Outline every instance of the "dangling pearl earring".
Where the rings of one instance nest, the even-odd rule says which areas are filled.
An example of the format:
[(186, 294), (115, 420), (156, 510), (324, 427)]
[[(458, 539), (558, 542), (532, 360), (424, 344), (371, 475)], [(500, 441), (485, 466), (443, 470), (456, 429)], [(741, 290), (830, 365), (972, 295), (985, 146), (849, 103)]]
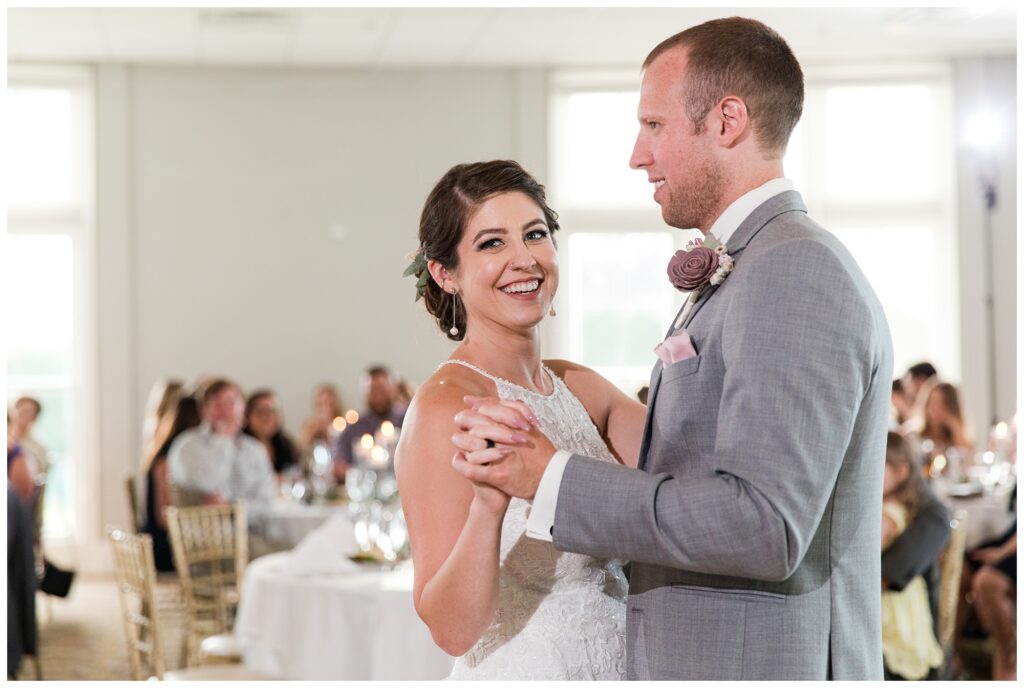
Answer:
[(557, 315), (554, 307), (553, 304), (552, 304), (549, 310), (549, 316), (554, 317)]
[(453, 336), (458, 336), (459, 330), (455, 324), (456, 320), (456, 305), (457, 297), (455, 291), (451, 291), (453, 292), (449, 292), (452, 296), (452, 326), (448, 332)]

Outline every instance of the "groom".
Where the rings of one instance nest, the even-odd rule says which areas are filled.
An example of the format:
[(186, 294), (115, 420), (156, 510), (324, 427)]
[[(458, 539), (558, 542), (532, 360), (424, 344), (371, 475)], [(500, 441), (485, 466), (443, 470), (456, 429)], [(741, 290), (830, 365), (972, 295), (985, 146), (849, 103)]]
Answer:
[(453, 463), (465, 476), (534, 502), (528, 532), (562, 550), (632, 560), (627, 617), (628, 679), (881, 679), (880, 576), (880, 523), (883, 464), (893, 361), (889, 331), (878, 299), (847, 250), (809, 217), (801, 197), (783, 176), (782, 156), (803, 108), (803, 76), (793, 53), (777, 33), (755, 20), (732, 18), (707, 22), (665, 40), (645, 60), (639, 107), (640, 128), (630, 166), (646, 172), (666, 223), (677, 228), (697, 228), (715, 238), (674, 259), (669, 271), (674, 285), (694, 291), (658, 350), (660, 361), (653, 370), (639, 470), (568, 455), (537, 432), (506, 459), (486, 465), (474, 452), (500, 437), (493, 428), (502, 408), (492, 400), (477, 401), (455, 419), (463, 431), (454, 439), (467, 452)]

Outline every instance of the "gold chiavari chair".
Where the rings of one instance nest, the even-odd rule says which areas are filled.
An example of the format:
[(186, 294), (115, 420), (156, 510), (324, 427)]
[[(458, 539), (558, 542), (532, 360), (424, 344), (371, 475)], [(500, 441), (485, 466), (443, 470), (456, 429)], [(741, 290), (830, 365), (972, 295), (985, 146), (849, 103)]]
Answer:
[(248, 556), (247, 512), (244, 504), (236, 503), (228, 505), (169, 507), (167, 511), (168, 530), (184, 602), (186, 622), (185, 653), (187, 667), (213, 661), (240, 661), (240, 651), (231, 632), (239, 600), (243, 574)]
[(164, 680), (267, 680), (273, 678), (237, 665), (218, 665), (167, 671), (161, 640), (162, 631), (156, 599), (156, 576), (151, 537), (146, 534), (133, 534), (119, 529), (107, 528), (112, 547), (117, 585), (121, 601), (123, 621), (134, 680), (144, 680), (151, 677)]

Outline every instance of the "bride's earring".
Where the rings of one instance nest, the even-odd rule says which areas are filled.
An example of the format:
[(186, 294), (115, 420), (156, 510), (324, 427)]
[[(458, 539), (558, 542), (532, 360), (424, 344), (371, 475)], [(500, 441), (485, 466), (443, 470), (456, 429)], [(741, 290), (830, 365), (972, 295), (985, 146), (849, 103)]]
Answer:
[(457, 296), (454, 290), (450, 293), (452, 297), (452, 326), (448, 332), (453, 336), (458, 336), (459, 330), (456, 325), (456, 308)]
[(554, 317), (557, 315), (553, 304), (552, 304), (549, 310), (549, 316)]

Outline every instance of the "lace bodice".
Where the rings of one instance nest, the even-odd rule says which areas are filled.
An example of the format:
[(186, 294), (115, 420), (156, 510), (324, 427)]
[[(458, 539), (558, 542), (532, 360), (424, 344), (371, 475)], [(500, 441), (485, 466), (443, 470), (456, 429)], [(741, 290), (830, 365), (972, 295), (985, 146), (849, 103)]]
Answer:
[[(499, 597), (495, 619), (476, 645), (456, 662), (451, 679), (473, 679), (620, 680), (625, 675), (625, 600), (628, 588), (621, 561), (600, 559), (556, 550), (550, 543), (525, 536), (530, 503), (513, 497), (504, 518), (500, 547)], [(453, 360), (446, 362), (465, 366), (494, 381), (500, 399), (525, 401), (540, 421), (541, 430), (556, 447), (599, 460), (616, 461), (584, 408), (560, 378), (544, 367), (555, 389), (548, 397), (490, 374), (466, 362)]]

